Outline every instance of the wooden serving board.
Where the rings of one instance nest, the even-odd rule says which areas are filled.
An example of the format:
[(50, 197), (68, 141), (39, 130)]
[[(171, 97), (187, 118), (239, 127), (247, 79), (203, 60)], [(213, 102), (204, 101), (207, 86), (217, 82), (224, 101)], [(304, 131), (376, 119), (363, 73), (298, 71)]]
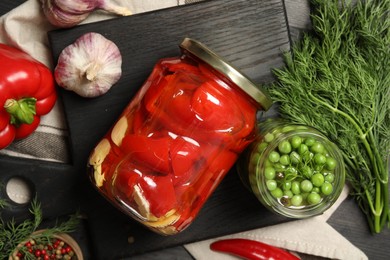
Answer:
[[(271, 69), (283, 66), (282, 52), (289, 50), (289, 37), (285, 15), (285, 11), (282, 0), (212, 0), (203, 2), (99, 22), (80, 26), (71, 29), (51, 31), (49, 37), (55, 63), (63, 49), (86, 32), (97, 32), (116, 43), (122, 53), (123, 63), (123, 74), (119, 82), (106, 94), (98, 98), (90, 99), (81, 98), (72, 92), (60, 90), (70, 131), (72, 154), (72, 167), (80, 176), (78, 194), (82, 209), (87, 215), (95, 259), (115, 259), (228, 234), (288, 221), (269, 212), (242, 185), (237, 175), (236, 170), (232, 169), (202, 209), (198, 217), (190, 227), (179, 235), (164, 237), (153, 233), (113, 207), (94, 189), (87, 179), (86, 166), (88, 156), (96, 144), (114, 123), (122, 111), (148, 76), (157, 60), (164, 57), (180, 56), (180, 51), (178, 46), (184, 37), (190, 37), (205, 44), (258, 83), (268, 82), (272, 80)], [(134, 242), (128, 243), (129, 236)]]

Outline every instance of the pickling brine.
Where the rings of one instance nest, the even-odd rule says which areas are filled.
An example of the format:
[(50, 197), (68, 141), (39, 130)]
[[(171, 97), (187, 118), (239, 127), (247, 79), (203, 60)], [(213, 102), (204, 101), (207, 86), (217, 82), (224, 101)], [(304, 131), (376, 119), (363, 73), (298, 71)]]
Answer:
[(248, 79), (199, 42), (187, 38), (181, 43), (182, 57), (162, 58), (157, 62), (149, 77), (112, 127), (96, 146), (89, 158), (89, 172), (91, 180), (101, 194), (127, 214), (157, 233), (167, 235), (175, 234), (183, 230), (192, 223), (202, 206), (234, 164), (238, 156), (256, 137), (256, 115), (259, 110), (267, 110), (272, 104), (267, 94)]

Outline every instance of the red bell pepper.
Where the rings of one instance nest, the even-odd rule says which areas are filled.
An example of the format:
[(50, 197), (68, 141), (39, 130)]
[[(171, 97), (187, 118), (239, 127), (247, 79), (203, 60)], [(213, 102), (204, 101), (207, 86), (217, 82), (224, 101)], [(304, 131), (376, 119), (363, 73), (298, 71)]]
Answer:
[(149, 212), (142, 212), (145, 214), (151, 213), (158, 218), (162, 217), (171, 210), (177, 208), (177, 203), (175, 191), (170, 176), (154, 175), (153, 172), (146, 168), (138, 165), (134, 163), (130, 156), (121, 161), (116, 170), (115, 189), (117, 189), (119, 198), (136, 208), (140, 206), (145, 206), (142, 202), (135, 199), (136, 187), (137, 186), (140, 193), (136, 196), (142, 196), (147, 202)]
[(51, 71), (43, 64), (39, 62), (20, 50), (0, 43), (0, 62), (1, 66), (0, 75), (0, 149), (5, 148), (16, 139), (24, 138), (28, 136), (38, 127), (40, 120), (40, 116), (49, 113), (55, 104), (57, 97), (54, 81)]
[(200, 144), (191, 139), (180, 137), (176, 137), (178, 138), (172, 140), (169, 151), (172, 168), (172, 179), (175, 187), (184, 185), (189, 182), (191, 178), (195, 178), (196, 175), (200, 169), (197, 162), (201, 161), (203, 155), (203, 151), (200, 146)]
[(169, 145), (170, 139), (169, 137), (157, 138), (150, 138), (146, 136), (140, 135), (134, 135), (128, 134), (123, 138), (122, 143), (120, 147), (125, 154), (129, 154), (132, 158), (134, 160), (150, 167), (150, 169), (154, 170), (164, 175), (168, 174), (170, 170), (169, 159)]
[(210, 245), (210, 248), (215, 251), (227, 253), (240, 257), (244, 259), (255, 260), (265, 260), (269, 259), (278, 260), (299, 260), (298, 257), (280, 248), (272, 246), (268, 244), (261, 242), (253, 240), (247, 239), (238, 239), (227, 239), (221, 240), (214, 242)]

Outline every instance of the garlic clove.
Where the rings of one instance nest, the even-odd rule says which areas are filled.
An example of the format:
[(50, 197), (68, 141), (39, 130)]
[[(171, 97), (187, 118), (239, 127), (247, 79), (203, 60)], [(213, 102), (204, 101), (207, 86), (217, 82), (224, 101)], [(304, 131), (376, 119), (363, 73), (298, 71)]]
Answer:
[(57, 5), (56, 1), (45, 0), (41, 0), (42, 6), (43, 11), (48, 21), (53, 25), (58, 27), (67, 28), (72, 27), (78, 24), (89, 16), (90, 12), (86, 11), (80, 11), (76, 12), (64, 10), (58, 6)]
[(49, 1), (45, 0), (40, 0), (43, 2), (47, 2), (64, 12), (67, 12), (73, 14), (78, 14), (95, 11), (96, 7), (96, 0), (91, 1), (81, 0), (53, 0)]
[(123, 16), (128, 16), (132, 14), (132, 13), (128, 8), (107, 3), (107, 4), (99, 8), (102, 9), (110, 13), (112, 13)]
[(120, 79), (122, 72), (121, 66), (122, 64), (122, 57), (117, 45), (98, 33), (91, 32), (83, 35), (72, 44), (66, 47), (61, 53), (54, 71), (54, 76), (58, 85), (83, 97), (96, 97), (104, 94)]
[(91, 165), (94, 169), (94, 177), (95, 183), (97, 187), (101, 187), (103, 184), (105, 180), (104, 172), (102, 172), (102, 165), (105, 159), (109, 153), (111, 149), (111, 146), (109, 141), (105, 138), (99, 142), (99, 143), (94, 150), (92, 154), (89, 159), (89, 165)]
[(128, 8), (114, 4), (109, 1), (105, 0), (40, 0), (41, 2), (44, 13), (50, 23), (58, 27), (67, 28), (72, 27), (78, 24), (87, 18), (91, 12), (95, 10), (100, 9), (105, 11), (111, 13), (124, 16), (127, 16), (132, 14)]
[(126, 116), (122, 116), (117, 122), (113, 128), (111, 132), (111, 138), (115, 145), (120, 146), (126, 134), (128, 127), (128, 123), (127, 118)]

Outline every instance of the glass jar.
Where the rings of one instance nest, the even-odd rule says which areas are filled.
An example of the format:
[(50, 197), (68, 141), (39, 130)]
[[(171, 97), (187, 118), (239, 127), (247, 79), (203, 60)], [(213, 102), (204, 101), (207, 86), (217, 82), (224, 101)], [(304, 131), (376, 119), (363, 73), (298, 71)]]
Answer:
[(101, 194), (127, 214), (157, 233), (167, 235), (176, 234), (191, 224), (202, 206), (235, 162), (239, 155), (255, 138), (257, 132), (256, 115), (258, 110), (267, 110), (272, 104), (268, 94), (202, 44), (187, 37), (181, 44), (182, 56), (162, 59), (157, 62), (149, 77), (132, 100), (124, 110), (117, 121), (92, 151), (89, 159), (90, 179)]
[(292, 124), (282, 120), (269, 119), (261, 123), (257, 139), (243, 152), (238, 161), (237, 166), (239, 174), (246, 187), (250, 189), (262, 204), (275, 213), (292, 218), (304, 218), (314, 216), (322, 213), (330, 207), (337, 199), (341, 193), (345, 182), (345, 168), (341, 152), (338, 147), (319, 131), (309, 126)]

